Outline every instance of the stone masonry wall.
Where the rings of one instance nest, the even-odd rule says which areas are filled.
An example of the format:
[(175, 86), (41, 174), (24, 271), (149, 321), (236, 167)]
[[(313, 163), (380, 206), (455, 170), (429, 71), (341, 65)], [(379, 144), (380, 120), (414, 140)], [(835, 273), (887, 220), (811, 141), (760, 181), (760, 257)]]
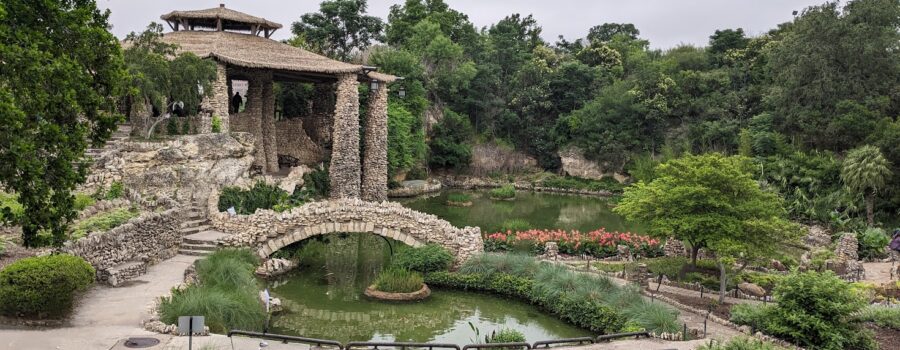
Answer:
[(360, 194), (361, 168), (359, 149), (359, 119), (358, 82), (356, 73), (340, 74), (336, 88), (337, 97), (335, 108), (332, 149), (329, 173), (332, 198), (358, 198)]
[[(122, 281), (143, 273), (147, 266), (172, 257), (176, 255), (181, 239), (179, 228), (181, 220), (179, 214), (182, 210), (174, 208), (158, 213), (146, 213), (106, 232), (89, 235), (74, 242), (67, 243), (62, 252), (82, 257), (92, 265), (97, 271), (98, 280), (115, 286)], [(115, 273), (124, 271), (122, 264), (128, 265), (126, 273)]]
[(301, 117), (281, 120), (275, 122), (275, 131), (278, 154), (293, 157), (301, 164), (312, 166), (321, 163), (325, 158), (325, 153), (324, 149), (315, 143), (307, 134), (304, 128), (304, 121)]
[(415, 211), (393, 202), (368, 202), (357, 199), (343, 199), (314, 202), (280, 213), (269, 210), (259, 210), (253, 215), (231, 215), (218, 211), (218, 193), (209, 196), (208, 211), (212, 226), (221, 231), (233, 234), (220, 243), (230, 246), (242, 246), (253, 247), (261, 257), (266, 257), (281, 248), (295, 242), (317, 235), (344, 232), (360, 232), (371, 233), (401, 241), (413, 247), (431, 243), (438, 244), (448, 249), (455, 257), (456, 266), (474, 254), (483, 252), (483, 244), (480, 229), (476, 227), (457, 228), (436, 216)]
[(265, 159), (265, 168), (267, 172), (277, 172), (279, 169), (277, 154), (278, 155), (275, 128), (275, 97), (273, 89), (273, 80), (271, 71), (267, 70), (261, 75), (263, 79), (262, 90), (262, 113), (259, 117), (261, 118), (262, 134), (263, 142), (261, 145), (264, 151)]
[(384, 86), (374, 91), (370, 90), (367, 109), (365, 136), (365, 151), (362, 170), (362, 196), (363, 200), (380, 202), (387, 200), (387, 173), (388, 169), (387, 158), (388, 133), (387, 118), (387, 104), (388, 88)]

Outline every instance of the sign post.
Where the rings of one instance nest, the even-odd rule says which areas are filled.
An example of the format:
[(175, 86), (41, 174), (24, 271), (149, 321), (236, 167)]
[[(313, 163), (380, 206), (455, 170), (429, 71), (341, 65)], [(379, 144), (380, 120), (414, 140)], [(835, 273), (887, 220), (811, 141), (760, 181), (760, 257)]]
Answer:
[(193, 349), (192, 348), (192, 336), (196, 329), (197, 330), (202, 332), (205, 326), (205, 316), (179, 316), (178, 323), (178, 333), (182, 335), (187, 334), (189, 337), (189, 350)]

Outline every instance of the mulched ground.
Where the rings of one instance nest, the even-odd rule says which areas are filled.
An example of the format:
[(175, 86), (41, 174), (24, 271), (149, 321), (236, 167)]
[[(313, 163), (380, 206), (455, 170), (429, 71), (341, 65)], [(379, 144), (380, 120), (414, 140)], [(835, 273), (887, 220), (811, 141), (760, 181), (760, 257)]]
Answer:
[(10, 264), (15, 261), (23, 258), (33, 256), (37, 254), (40, 251), (36, 249), (27, 249), (16, 244), (12, 242), (7, 241), (4, 252), (0, 256), (0, 270), (2, 270), (5, 266)]
[(716, 305), (712, 311), (714, 315), (724, 319), (730, 319), (730, 310), (733, 305), (729, 303), (717, 304), (715, 299), (687, 296), (661, 291), (660, 294), (684, 304), (700, 310), (708, 310), (710, 306), (715, 303)]
[(879, 344), (879, 349), (888, 350), (900, 349), (900, 330), (898, 330), (887, 328), (882, 328), (870, 323), (865, 326), (874, 332), (875, 341)]

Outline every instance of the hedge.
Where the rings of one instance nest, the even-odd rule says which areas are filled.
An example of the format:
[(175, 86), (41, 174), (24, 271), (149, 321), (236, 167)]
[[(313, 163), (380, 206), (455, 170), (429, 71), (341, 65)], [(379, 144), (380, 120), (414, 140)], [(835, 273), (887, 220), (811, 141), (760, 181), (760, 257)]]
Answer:
[(93, 267), (80, 257), (69, 255), (49, 255), (47, 256), (24, 258), (9, 265), (0, 272), (0, 313), (9, 316), (22, 316), (32, 318), (60, 318), (66, 315), (72, 310), (75, 299), (78, 293), (87, 289), (94, 281), (95, 271)]

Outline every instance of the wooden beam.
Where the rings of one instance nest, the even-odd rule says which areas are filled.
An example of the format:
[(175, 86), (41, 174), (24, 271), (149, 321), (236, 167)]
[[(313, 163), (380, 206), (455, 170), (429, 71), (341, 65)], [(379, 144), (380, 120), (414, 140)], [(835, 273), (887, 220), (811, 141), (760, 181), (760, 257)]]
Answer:
[(170, 28), (174, 31), (176, 31), (178, 30), (174, 27), (172, 22), (168, 20), (166, 20), (166, 22)]
[(222, 31), (222, 20), (221, 18), (217, 18), (217, 31)]
[(267, 33), (266, 38), (270, 38), (269, 37), (274, 34), (274, 32), (278, 29), (272, 29), (269, 33), (267, 30)]

